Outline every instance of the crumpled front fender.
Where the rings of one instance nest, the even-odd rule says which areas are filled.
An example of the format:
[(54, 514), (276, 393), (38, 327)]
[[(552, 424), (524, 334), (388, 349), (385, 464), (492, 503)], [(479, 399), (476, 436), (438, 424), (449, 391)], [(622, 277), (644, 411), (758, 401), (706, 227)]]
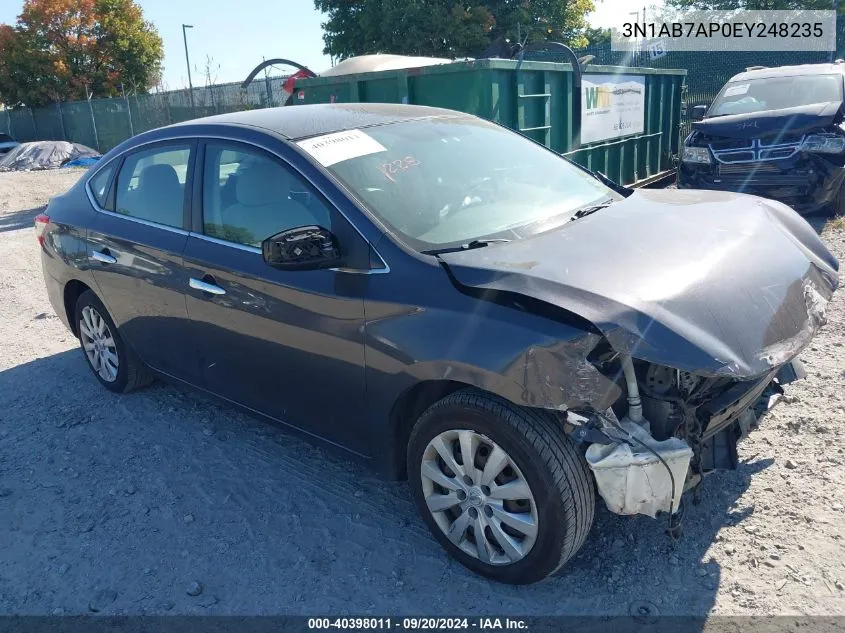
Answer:
[(621, 396), (620, 386), (601, 373), (586, 357), (598, 345), (602, 338), (599, 334), (585, 333), (582, 337), (559, 342), (549, 346), (528, 348), (506, 372), (524, 388), (519, 403), (529, 406), (559, 410), (591, 406), (601, 410), (607, 408)]

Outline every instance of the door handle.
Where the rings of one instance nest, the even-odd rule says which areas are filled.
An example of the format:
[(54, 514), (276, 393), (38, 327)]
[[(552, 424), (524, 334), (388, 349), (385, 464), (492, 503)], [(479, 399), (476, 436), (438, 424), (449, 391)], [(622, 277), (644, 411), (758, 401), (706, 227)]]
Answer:
[(96, 250), (92, 252), (91, 258), (104, 264), (115, 264), (118, 260), (110, 254), (106, 248), (104, 251), (96, 251)]
[(216, 285), (194, 278), (189, 278), (189, 285), (191, 288), (215, 295), (223, 295), (227, 292), (222, 288)]

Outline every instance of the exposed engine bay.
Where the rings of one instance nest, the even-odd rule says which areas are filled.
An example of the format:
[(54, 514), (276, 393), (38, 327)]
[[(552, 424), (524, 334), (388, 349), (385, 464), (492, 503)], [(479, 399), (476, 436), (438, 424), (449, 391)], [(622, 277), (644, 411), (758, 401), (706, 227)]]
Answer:
[(598, 363), (604, 375), (614, 375), (625, 392), (606, 412), (567, 412), (567, 430), (573, 438), (587, 443), (586, 459), (596, 479), (599, 492), (611, 511), (621, 514), (644, 514), (654, 517), (661, 513), (669, 513), (671, 527), (674, 514), (682, 510), (681, 494), (699, 484), (706, 475), (718, 469), (734, 469), (738, 466), (737, 443), (758, 425), (760, 416), (776, 404), (783, 393), (782, 385), (804, 377), (802, 364), (796, 359), (755, 380), (738, 380), (721, 377), (705, 377), (609, 352)]

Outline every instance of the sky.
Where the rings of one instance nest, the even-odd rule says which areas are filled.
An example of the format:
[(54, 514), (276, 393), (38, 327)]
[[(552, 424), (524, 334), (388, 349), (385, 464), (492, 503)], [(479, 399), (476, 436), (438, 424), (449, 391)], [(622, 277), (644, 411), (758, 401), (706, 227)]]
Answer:
[[(331, 65), (330, 59), (322, 53), (323, 46), (321, 24), (324, 18), (314, 7), (313, 0), (137, 0), (147, 20), (153, 22), (162, 38), (165, 52), (163, 82), (165, 89), (177, 89), (187, 86), (187, 70), (181, 24), (191, 24), (194, 28), (186, 30), (193, 85), (205, 85), (207, 61), (211, 57), (211, 78), (213, 83), (242, 81), (263, 58), (281, 57), (292, 59), (319, 73)], [(613, 25), (622, 15), (641, 10), (644, 3), (631, 0), (595, 0), (596, 11), (587, 18), (592, 25), (606, 27)], [(22, 0), (0, 0), (0, 23), (14, 23), (23, 4)], [(285, 72), (289, 68), (280, 68), (278, 73)]]

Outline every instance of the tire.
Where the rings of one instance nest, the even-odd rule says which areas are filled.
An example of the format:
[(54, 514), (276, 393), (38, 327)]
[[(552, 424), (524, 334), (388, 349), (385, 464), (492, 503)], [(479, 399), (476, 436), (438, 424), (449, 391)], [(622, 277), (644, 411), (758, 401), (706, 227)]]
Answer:
[[(153, 378), (149, 371), (139, 358), (124, 342), (104, 305), (92, 291), (88, 290), (80, 294), (75, 307), (74, 316), (80, 343), (80, 348), (89, 368), (97, 379), (106, 389), (118, 393), (125, 393), (150, 384)], [(102, 334), (98, 327), (102, 321)]]
[[(494, 580), (511, 584), (525, 584), (538, 581), (554, 573), (578, 552), (585, 541), (593, 522), (596, 502), (594, 483), (584, 458), (551, 415), (541, 411), (518, 407), (495, 396), (471, 389), (456, 392), (437, 402), (423, 413), (412, 430), (408, 447), (408, 474), (415, 505), (434, 536), (446, 550), (468, 568)], [(473, 485), (462, 481), (464, 471), (462, 442), (467, 445), (473, 461), (471, 470)], [(507, 466), (490, 486), (478, 485), (497, 470), (503, 459), (496, 446), (508, 456)], [(479, 525), (486, 536), (484, 547), (480, 547), (473, 534)], [(451, 448), (454, 472), (441, 454)], [(459, 520), (468, 521), (473, 528), (464, 532)], [(464, 534), (462, 538), (449, 539), (447, 531)], [(429, 503), (436, 508), (449, 503), (449, 509), (430, 510)], [(513, 501), (526, 491), (531, 497)], [(501, 545), (510, 540), (508, 549)], [(505, 483), (510, 491), (503, 492)]]
[(836, 199), (827, 210), (827, 215), (833, 218), (845, 216), (845, 185), (844, 183)]
[(843, 181), (835, 199), (831, 201), (825, 206), (817, 209), (810, 213), (804, 214), (807, 217), (817, 216), (834, 218), (845, 215), (845, 181)]

